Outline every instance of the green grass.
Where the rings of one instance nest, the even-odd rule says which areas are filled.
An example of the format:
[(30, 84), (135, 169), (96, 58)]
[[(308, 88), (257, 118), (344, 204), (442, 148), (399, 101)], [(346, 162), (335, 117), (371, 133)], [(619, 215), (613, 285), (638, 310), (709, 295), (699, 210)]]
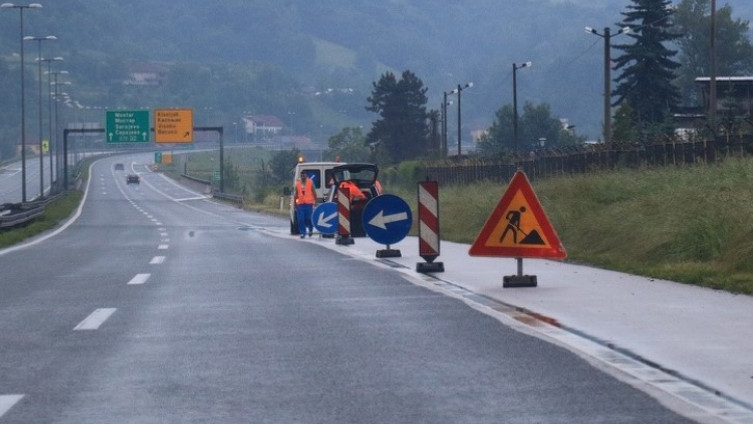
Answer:
[[(753, 161), (732, 159), (718, 165), (620, 171), (546, 179), (533, 184), (535, 192), (568, 253), (568, 260), (616, 270), (741, 293), (753, 294), (753, 201)], [(498, 184), (483, 183), (468, 187), (440, 187), (440, 226), (443, 239), (471, 243), (499, 200), (504, 187)]]
[(82, 191), (73, 190), (66, 193), (56, 200), (46, 206), (43, 214), (25, 226), (4, 231), (0, 231), (0, 248), (7, 247), (21, 242), (45, 231), (55, 228), (68, 218), (79, 205), (82, 197)]

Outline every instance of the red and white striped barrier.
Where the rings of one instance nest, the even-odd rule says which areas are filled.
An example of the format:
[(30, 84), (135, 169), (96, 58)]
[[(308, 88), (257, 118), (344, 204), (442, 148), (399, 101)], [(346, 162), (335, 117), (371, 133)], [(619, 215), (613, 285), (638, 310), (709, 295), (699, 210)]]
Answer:
[(354, 240), (351, 236), (350, 213), (351, 206), (350, 205), (350, 190), (346, 187), (340, 187), (338, 190), (338, 231), (336, 239), (336, 244), (347, 245), (354, 244)]
[(423, 273), (430, 272), (444, 272), (444, 266), (442, 262), (433, 262), (440, 254), (439, 210), (438, 203), (438, 181), (424, 181), (418, 183), (418, 199), (419, 203), (418, 207), (419, 223), (419, 254), (426, 262), (417, 264), (416, 270)]

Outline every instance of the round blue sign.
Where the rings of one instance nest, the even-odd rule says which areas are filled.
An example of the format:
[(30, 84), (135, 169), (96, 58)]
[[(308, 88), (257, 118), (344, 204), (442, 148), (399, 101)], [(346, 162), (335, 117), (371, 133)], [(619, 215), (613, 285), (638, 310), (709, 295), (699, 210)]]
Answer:
[(315, 228), (323, 234), (335, 234), (338, 229), (338, 217), (337, 204), (333, 202), (325, 202), (316, 207), (312, 214), (312, 220)]
[(379, 243), (387, 245), (396, 243), (403, 239), (410, 231), (412, 223), (412, 214), (409, 205), (402, 199), (394, 195), (384, 194), (371, 199), (365, 207), (362, 216), (362, 221), (365, 232), (371, 239)]

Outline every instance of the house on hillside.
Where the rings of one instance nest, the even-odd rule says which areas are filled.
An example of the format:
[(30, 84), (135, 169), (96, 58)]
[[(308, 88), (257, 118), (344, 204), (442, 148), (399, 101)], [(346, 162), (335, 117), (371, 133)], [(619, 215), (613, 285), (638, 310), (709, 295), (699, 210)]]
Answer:
[[(729, 139), (753, 138), (753, 76), (720, 76), (716, 78), (716, 119), (718, 126), (718, 134)], [(699, 77), (695, 80), (700, 92), (700, 105), (690, 108), (685, 108), (674, 115), (677, 129), (676, 134), (686, 140), (691, 139), (702, 129), (707, 125), (707, 114), (709, 109), (711, 77)]]
[(278, 134), (283, 130), (284, 126), (283, 122), (275, 116), (269, 115), (247, 115), (242, 117), (243, 122), (246, 135), (249, 135), (251, 139), (257, 141), (269, 139)]
[(160, 86), (166, 83), (169, 71), (168, 67), (160, 64), (149, 62), (133, 62), (128, 67), (126, 80), (122, 81), (124, 85), (141, 86)]

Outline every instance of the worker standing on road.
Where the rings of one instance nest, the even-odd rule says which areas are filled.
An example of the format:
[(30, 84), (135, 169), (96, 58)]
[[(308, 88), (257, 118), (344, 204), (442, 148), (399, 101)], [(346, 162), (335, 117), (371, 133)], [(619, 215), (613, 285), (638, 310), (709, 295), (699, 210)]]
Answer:
[(301, 171), (300, 179), (296, 181), (295, 199), (294, 197), (300, 237), (304, 238), (306, 234), (306, 229), (308, 229), (308, 234), (311, 238), (313, 231), (312, 215), (314, 206), (316, 202), (316, 194), (314, 189), (312, 180), (309, 179), (305, 171)]

